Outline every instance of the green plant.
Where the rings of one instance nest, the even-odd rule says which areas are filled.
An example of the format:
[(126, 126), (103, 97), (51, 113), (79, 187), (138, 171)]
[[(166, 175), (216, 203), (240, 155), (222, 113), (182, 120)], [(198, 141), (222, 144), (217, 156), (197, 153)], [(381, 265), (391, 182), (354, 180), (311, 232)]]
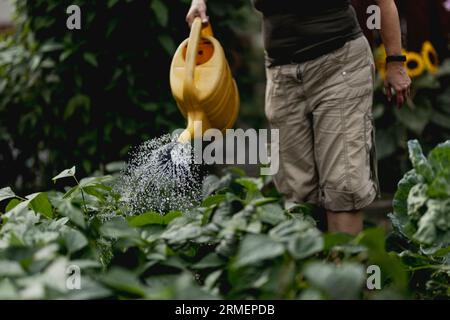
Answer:
[(401, 245), (395, 246), (404, 260), (408, 261), (412, 273), (420, 271), (423, 277), (430, 279), (423, 290), (423, 295), (440, 296), (447, 296), (450, 292), (450, 288), (448, 284), (450, 279), (450, 141), (441, 144), (432, 150), (427, 158), (423, 155), (422, 150), (418, 142), (414, 140), (409, 142), (409, 154), (413, 167), (399, 183), (397, 192), (394, 199), (393, 207), (394, 211), (390, 216), (397, 235), (405, 241)]
[[(184, 126), (184, 121), (171, 95), (168, 79), (171, 58), (177, 45), (188, 36), (189, 29), (184, 19), (190, 0), (117, 1), (113, 0), (96, 2), (86, 0), (70, 1), (66, 0), (34, 1), (17, 0), (16, 33), (0, 41), (0, 135), (1, 156), (0, 167), (4, 173), (0, 179), (1, 185), (13, 185), (22, 192), (48, 187), (49, 180), (61, 169), (79, 162), (78, 170), (83, 174), (92, 174), (96, 167), (104, 171), (104, 164), (126, 156), (131, 146), (138, 145), (143, 141)], [(232, 65), (239, 66), (244, 74), (246, 67), (241, 58), (241, 54), (244, 50), (238, 39), (236, 32), (246, 19), (251, 4), (236, 0), (218, 4), (210, 3), (209, 14)], [(82, 30), (70, 30), (66, 29), (67, 7), (73, 4), (79, 5), (82, 13)], [(252, 79), (239, 80), (244, 101)]]
[[(396, 108), (395, 103), (389, 105), (385, 98), (382, 71), (378, 78), (376, 84), (373, 113), (376, 126), (376, 134), (377, 152), (381, 167), (380, 174), (382, 189), (386, 192), (395, 192), (394, 188), (395, 184), (410, 167), (407, 156), (407, 141), (413, 139), (419, 139), (427, 153), (435, 145), (450, 138), (450, 111), (448, 107), (450, 103), (450, 91), (448, 85), (450, 70), (450, 60), (446, 59), (439, 67), (438, 72), (420, 71), (419, 75), (413, 78), (411, 97), (401, 109)], [(376, 61), (384, 60), (377, 49), (375, 53)]]
[[(385, 247), (385, 232), (380, 229), (369, 229), (355, 237), (342, 234), (324, 234), (319, 231), (310, 215), (312, 208), (306, 205), (297, 205), (285, 210), (282, 198), (269, 188), (266, 180), (246, 177), (236, 168), (222, 176), (208, 176), (204, 184), (204, 199), (201, 206), (185, 212), (171, 212), (164, 216), (154, 212), (146, 212), (136, 216), (127, 216), (122, 213), (120, 196), (113, 192), (114, 177), (93, 177), (81, 180), (64, 193), (55, 191), (33, 194), (23, 198), (15, 195), (9, 187), (0, 190), (0, 201), (10, 200), (5, 208), (0, 229), (0, 297), (5, 298), (69, 298), (137, 298), (160, 299), (206, 298), (249, 299), (356, 299), (415, 297), (415, 288), (408, 294), (407, 261)], [(382, 271), (382, 291), (366, 291), (366, 268), (370, 265), (378, 265)], [(66, 272), (75, 266), (81, 269), (81, 290), (71, 290), (65, 285), (69, 278)], [(76, 172), (74, 168), (61, 172), (55, 179), (73, 178)], [(421, 283), (431, 280), (426, 277)]]

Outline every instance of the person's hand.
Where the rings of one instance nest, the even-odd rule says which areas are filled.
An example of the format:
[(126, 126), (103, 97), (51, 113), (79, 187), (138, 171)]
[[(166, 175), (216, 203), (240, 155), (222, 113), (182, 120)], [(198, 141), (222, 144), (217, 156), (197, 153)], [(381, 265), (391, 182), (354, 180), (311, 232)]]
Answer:
[(411, 80), (407, 73), (404, 63), (400, 62), (391, 62), (386, 65), (386, 75), (384, 84), (388, 101), (391, 102), (395, 93), (396, 97), (396, 103), (400, 109), (407, 100), (410, 95)]
[(207, 24), (209, 20), (209, 18), (206, 14), (207, 7), (206, 6), (205, 0), (193, 0), (191, 4), (191, 6), (188, 13), (186, 17), (186, 22), (191, 26), (195, 18), (200, 17), (202, 21), (203, 24)]

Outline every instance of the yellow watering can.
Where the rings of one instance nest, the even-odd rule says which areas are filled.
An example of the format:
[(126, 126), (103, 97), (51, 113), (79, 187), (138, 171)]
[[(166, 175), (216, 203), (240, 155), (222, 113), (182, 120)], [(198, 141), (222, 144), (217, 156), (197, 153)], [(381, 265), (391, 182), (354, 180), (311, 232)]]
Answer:
[(189, 38), (182, 42), (176, 52), (172, 61), (170, 73), (170, 81), (172, 93), (182, 114), (187, 120), (187, 127), (179, 137), (177, 141), (184, 143), (196, 138), (201, 138), (207, 129), (214, 128), (223, 131), (233, 126), (239, 112), (239, 97), (238, 90), (225, 57), (223, 49), (220, 44), (213, 36), (210, 24), (203, 28), (201, 18), (196, 18), (192, 25)]

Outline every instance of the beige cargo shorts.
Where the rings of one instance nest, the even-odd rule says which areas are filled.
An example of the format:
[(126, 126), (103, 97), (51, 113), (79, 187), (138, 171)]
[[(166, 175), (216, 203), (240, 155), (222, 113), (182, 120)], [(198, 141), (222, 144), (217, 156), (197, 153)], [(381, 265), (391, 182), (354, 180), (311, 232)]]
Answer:
[(276, 188), (290, 201), (300, 203), (312, 203), (334, 212), (359, 210), (369, 205), (379, 194), (372, 108), (375, 66), (370, 46), (364, 36), (348, 42), (340, 49), (311, 61), (298, 64), (291, 64), (267, 68), (267, 80), (265, 113), (272, 129), (279, 129), (279, 171), (274, 177)]

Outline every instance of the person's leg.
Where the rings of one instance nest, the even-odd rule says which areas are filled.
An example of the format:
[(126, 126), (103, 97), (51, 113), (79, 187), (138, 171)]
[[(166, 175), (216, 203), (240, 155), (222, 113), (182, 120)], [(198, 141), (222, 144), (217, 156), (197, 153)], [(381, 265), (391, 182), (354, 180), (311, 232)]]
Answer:
[(356, 235), (360, 233), (363, 229), (363, 214), (361, 211), (347, 212), (337, 212), (327, 211), (327, 216), (328, 232), (340, 232), (347, 233), (352, 235)]
[(278, 191), (283, 194), (287, 202), (305, 202), (317, 204), (318, 192), (318, 179), (314, 156), (314, 146), (312, 120), (306, 113), (306, 106), (302, 80), (300, 76), (301, 64), (290, 64), (281, 66), (272, 67), (267, 69), (267, 82), (265, 112), (271, 128), (279, 131), (279, 143), (271, 147), (273, 152), (278, 152), (279, 158), (279, 169), (273, 178)]
[(372, 164), (373, 148), (372, 104), (373, 82), (371, 51), (363, 37), (349, 42), (342, 48), (322, 59), (311, 63), (305, 76), (306, 90), (312, 111), (314, 136), (315, 156), (319, 178), (319, 204), (327, 210), (328, 230), (332, 232), (341, 232), (356, 234), (362, 230), (363, 224), (363, 217), (361, 210), (371, 203), (376, 197), (378, 187)]

